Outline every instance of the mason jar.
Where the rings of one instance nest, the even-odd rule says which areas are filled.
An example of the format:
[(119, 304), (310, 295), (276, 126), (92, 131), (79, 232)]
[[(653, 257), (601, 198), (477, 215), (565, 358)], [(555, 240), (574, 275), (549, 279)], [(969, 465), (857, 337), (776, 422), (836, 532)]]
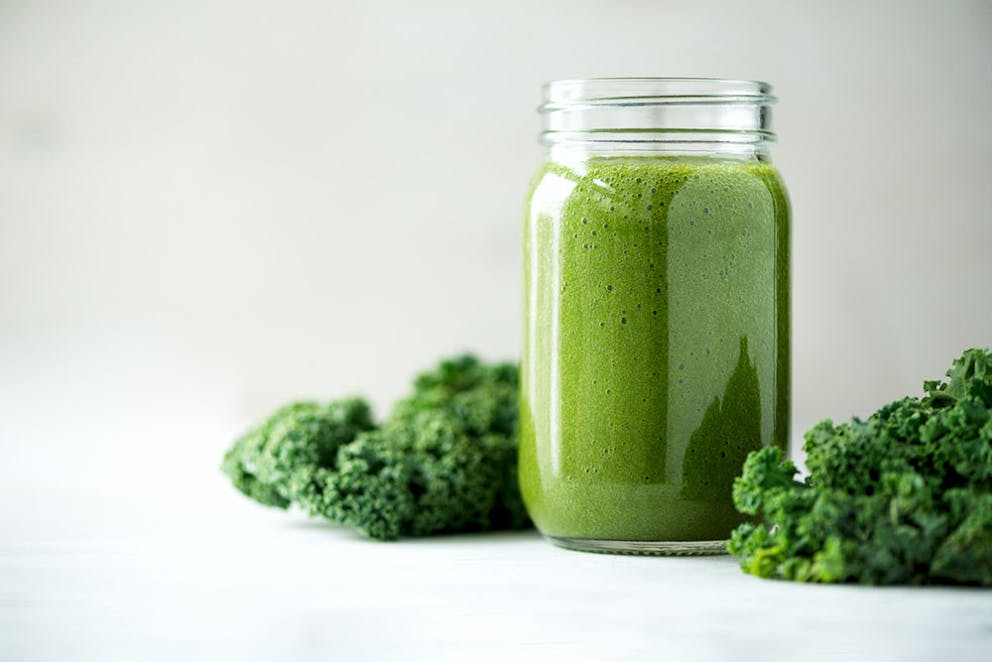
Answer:
[(653, 554), (722, 554), (732, 529), (744, 520), (732, 504), (732, 486), (748, 453), (771, 444), (787, 449), (790, 401), (790, 210), (782, 179), (770, 160), (772, 87), (757, 81), (663, 78), (614, 78), (553, 81), (544, 87), (542, 143), (548, 148), (527, 195), (524, 237), (524, 335), (522, 356), (519, 479), (527, 509), (540, 531), (560, 546), (589, 551)]

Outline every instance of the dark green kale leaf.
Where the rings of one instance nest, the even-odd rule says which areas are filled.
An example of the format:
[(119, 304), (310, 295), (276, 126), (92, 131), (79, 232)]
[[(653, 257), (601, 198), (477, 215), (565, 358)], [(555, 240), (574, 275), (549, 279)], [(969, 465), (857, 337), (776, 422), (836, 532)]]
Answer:
[[(385, 540), (449, 532), (528, 527), (529, 523), (516, 480), (517, 367), (510, 363), (485, 364), (469, 354), (440, 362), (436, 369), (418, 376), (411, 394), (395, 405), (391, 417), (378, 428), (366, 427), (336, 445), (320, 444), (310, 429), (288, 424), (302, 447), (315, 451), (308, 457), (298, 452), (290, 470), (278, 472), (278, 506), (294, 502), (306, 512), (356, 529), (373, 539)], [(250, 456), (266, 455), (251, 451)], [(243, 444), (240, 440), (231, 454)]]
[(992, 585), (992, 352), (973, 348), (953, 363), (946, 382), (927, 381), (923, 399), (906, 398), (886, 405), (867, 419), (836, 425), (826, 420), (807, 432), (805, 447), (809, 475), (803, 483), (794, 480), (795, 467), (774, 447), (750, 454), (734, 487), (735, 504), (742, 513), (760, 516), (763, 524), (747, 523), (735, 530), (728, 549), (740, 558), (745, 572), (800, 581), (883, 584), (948, 582)]
[(259, 425), (242, 436), (224, 456), (222, 469), (231, 479), (236, 488), (248, 496), (265, 505), (287, 508), (295, 498), (294, 489), (301, 480), (299, 474), (305, 474), (318, 467), (332, 467), (339, 448), (354, 439), (361, 432), (372, 428), (370, 408), (364, 400), (353, 398), (330, 403), (298, 402), (284, 406)]

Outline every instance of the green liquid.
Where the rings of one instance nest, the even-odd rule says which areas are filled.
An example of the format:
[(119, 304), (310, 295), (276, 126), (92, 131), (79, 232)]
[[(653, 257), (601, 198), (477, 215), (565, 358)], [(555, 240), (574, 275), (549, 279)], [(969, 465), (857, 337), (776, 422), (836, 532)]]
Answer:
[(789, 423), (789, 207), (778, 172), (768, 162), (697, 157), (613, 157), (592, 159), (573, 168), (546, 162), (533, 181), (525, 227), (525, 333), (521, 372), (520, 484), (527, 508), (539, 529), (547, 535), (608, 540), (681, 541), (725, 539), (742, 518), (731, 505), (732, 484), (748, 452), (773, 443), (786, 448)]

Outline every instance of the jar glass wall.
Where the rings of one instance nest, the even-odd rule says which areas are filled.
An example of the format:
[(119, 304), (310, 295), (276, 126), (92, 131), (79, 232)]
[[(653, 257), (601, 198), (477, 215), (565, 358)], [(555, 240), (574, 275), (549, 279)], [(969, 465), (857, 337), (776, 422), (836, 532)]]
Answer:
[(634, 553), (714, 553), (723, 551), (731, 530), (743, 520), (731, 503), (732, 484), (748, 452), (772, 444), (786, 448), (789, 433), (790, 329), (789, 205), (781, 178), (769, 159), (771, 89), (764, 83), (699, 79), (601, 79), (550, 83), (542, 109), (548, 156), (534, 177), (528, 197), (524, 234), (524, 338), (521, 370), (520, 483), (527, 508), (540, 531), (559, 544), (580, 549)]

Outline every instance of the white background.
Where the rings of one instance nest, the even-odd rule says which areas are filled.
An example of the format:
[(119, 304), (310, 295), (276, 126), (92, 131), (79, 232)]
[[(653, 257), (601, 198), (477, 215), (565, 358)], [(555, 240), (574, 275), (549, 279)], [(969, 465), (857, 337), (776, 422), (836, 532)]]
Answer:
[[(286, 549), (318, 566), (320, 535), (240, 500), (215, 472), (220, 453), (234, 435), (269, 409), (295, 397), (366, 393), (382, 411), (416, 372), (445, 354), (469, 348), (491, 358), (516, 356), (519, 346), (519, 225), (523, 191), (542, 153), (536, 141), (541, 84), (548, 79), (605, 75), (711, 76), (765, 79), (776, 86), (776, 161), (786, 177), (794, 208), (794, 426), (797, 433), (823, 418), (864, 414), (938, 376), (965, 347), (992, 344), (992, 212), (992, 2), (539, 1), (473, 2), (0, 1), (0, 657), (58, 659), (69, 651), (110, 660), (149, 642), (144, 626), (117, 642), (107, 619), (135, 615), (132, 589), (178, 608), (153, 582), (188, 569), (186, 588), (221, 612), (244, 596), (213, 573), (250, 546), (256, 521), (271, 539), (248, 567), (263, 566)], [(561, 583), (580, 582), (592, 561), (568, 561), (540, 545), (527, 564), (539, 577), (548, 558), (561, 569)], [(480, 540), (424, 558), (472, 559), (482, 567), (498, 554)], [(204, 651), (210, 629), (188, 631), (161, 617), (183, 635), (161, 651)], [(907, 649), (946, 634), (938, 623), (901, 637)], [(640, 565), (623, 586), (684, 568)], [(987, 599), (973, 628), (946, 638), (990, 633)], [(585, 597), (603, 604), (647, 604), (606, 591)], [(708, 637), (669, 631), (676, 652)], [(592, 642), (628, 635), (629, 620)], [(539, 544), (525, 535), (502, 543), (513, 548)], [(933, 606), (923, 601), (906, 618), (922, 617)], [(882, 611), (871, 599), (848, 610)], [(274, 568), (260, 586), (280, 586)], [(213, 549), (198, 566), (195, 548)]]

